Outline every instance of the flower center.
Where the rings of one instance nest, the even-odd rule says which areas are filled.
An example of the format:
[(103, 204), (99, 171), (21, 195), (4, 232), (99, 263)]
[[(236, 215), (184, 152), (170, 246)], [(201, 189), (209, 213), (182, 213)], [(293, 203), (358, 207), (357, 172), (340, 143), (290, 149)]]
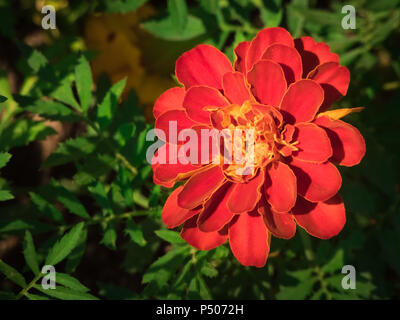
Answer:
[(244, 182), (250, 180), (257, 174), (259, 170), (273, 161), (279, 160), (283, 156), (289, 156), (296, 148), (293, 143), (290, 143), (294, 131), (294, 127), (290, 126), (283, 127), (283, 121), (282, 116), (276, 108), (247, 101), (240, 105), (232, 105), (216, 110), (211, 113), (211, 119), (214, 127), (220, 130), (223, 143), (220, 143), (220, 149), (224, 173), (228, 179), (237, 182)]

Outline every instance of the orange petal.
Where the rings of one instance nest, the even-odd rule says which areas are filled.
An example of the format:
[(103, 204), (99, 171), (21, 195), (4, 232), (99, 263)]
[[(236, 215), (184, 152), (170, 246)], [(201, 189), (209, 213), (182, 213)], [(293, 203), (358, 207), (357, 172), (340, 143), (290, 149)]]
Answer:
[(251, 100), (251, 95), (249, 89), (246, 85), (244, 75), (239, 72), (227, 72), (223, 77), (223, 82), (224, 94), (228, 99), (231, 103), (241, 105), (247, 100)]
[(180, 186), (171, 193), (165, 204), (163, 208), (161, 217), (165, 225), (169, 228), (174, 228), (180, 225), (195, 215), (199, 213), (200, 209), (199, 207), (194, 210), (189, 210), (179, 207), (177, 200), (178, 195), (184, 187)]
[(338, 194), (332, 198), (324, 202), (312, 203), (299, 197), (295, 207), (293, 208), (292, 212), (298, 225), (305, 229), (310, 235), (323, 239), (328, 239), (338, 234), (344, 226), (346, 221), (345, 208), (342, 200)]
[(227, 206), (231, 212), (236, 213), (248, 212), (254, 209), (260, 199), (261, 195), (261, 190), (260, 190), (263, 185), (265, 176), (264, 171), (260, 171), (258, 175), (251, 180), (245, 183), (238, 183), (234, 184), (232, 192), (227, 202)]
[(321, 163), (327, 161), (332, 155), (332, 149), (330, 141), (326, 132), (316, 125), (312, 123), (299, 123), (295, 125), (296, 129), (295, 133), (293, 137), (293, 141), (297, 141), (299, 143), (295, 146), (300, 150), (293, 152), (292, 156), (300, 160), (315, 162)]
[(308, 122), (313, 120), (323, 101), (324, 97), (324, 92), (320, 85), (312, 80), (304, 79), (291, 84), (284, 96), (281, 104), (280, 109), (287, 123)]
[(187, 181), (178, 197), (178, 204), (182, 207), (188, 209), (192, 209), (200, 205), (202, 205), (205, 200), (213, 194), (213, 192), (221, 186), (225, 179), (224, 175), (222, 171), (219, 166), (210, 166), (210, 167), (194, 175)]
[(250, 213), (243, 213), (234, 217), (229, 226), (229, 240), (231, 249), (233, 254), (242, 265), (247, 266), (263, 267), (265, 264), (269, 253), (270, 245), (270, 237), (261, 215), (255, 212)]
[(170, 110), (183, 108), (182, 105), (183, 100), (185, 93), (185, 89), (181, 87), (175, 87), (165, 91), (156, 101), (153, 110), (153, 114), (155, 118), (157, 118), (164, 112)]
[(283, 239), (291, 239), (295, 235), (296, 231), (296, 224), (294, 220), (293, 215), (289, 213), (276, 213), (272, 211), (266, 201), (265, 201), (263, 205), (257, 210), (263, 216), (264, 222), (266, 226), (273, 236)]
[(236, 58), (234, 64), (235, 70), (236, 70), (245, 74), (246, 74), (246, 67), (245, 60), (247, 52), (248, 49), (250, 45), (250, 41), (243, 41), (238, 44), (234, 50), (234, 51)]
[(267, 167), (267, 171), (265, 179), (264, 188), (265, 195), (268, 202), (276, 212), (286, 212), (290, 211), (295, 204), (297, 196), (296, 177), (290, 167), (284, 163), (279, 161), (275, 161), (277, 162), (272, 163)]
[(180, 83), (184, 84), (186, 88), (190, 88), (191, 86), (202, 85), (213, 87), (217, 89), (222, 89), (222, 77), (225, 73), (233, 70), (229, 59), (219, 50), (212, 46), (202, 44), (186, 52), (179, 57), (176, 63), (176, 76)]

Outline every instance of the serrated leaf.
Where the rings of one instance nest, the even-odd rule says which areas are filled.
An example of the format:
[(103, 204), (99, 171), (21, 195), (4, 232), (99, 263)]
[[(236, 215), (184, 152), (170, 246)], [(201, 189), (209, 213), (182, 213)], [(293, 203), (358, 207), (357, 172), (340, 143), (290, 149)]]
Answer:
[(159, 20), (153, 20), (143, 23), (143, 28), (157, 37), (165, 40), (174, 41), (182, 41), (192, 39), (200, 36), (206, 33), (206, 29), (201, 19), (194, 16), (188, 15), (188, 18), (186, 26), (184, 30), (177, 30), (173, 20), (169, 17)]
[(79, 292), (87, 292), (91, 290), (85, 286), (77, 279), (67, 274), (57, 272), (56, 275), (56, 283), (63, 285), (63, 286)]
[(322, 271), (328, 273), (335, 272), (333, 271), (341, 270), (344, 264), (344, 254), (343, 249), (338, 249), (330, 261), (321, 268)]
[(89, 186), (88, 189), (91, 193), (91, 195), (95, 200), (95, 201), (99, 207), (107, 213), (110, 214), (112, 213), (110, 201), (108, 198), (106, 191), (103, 185), (99, 182), (98, 182), (93, 186)]
[(70, 162), (76, 161), (92, 153), (96, 149), (96, 145), (94, 141), (88, 138), (84, 137), (78, 137), (76, 138), (67, 140), (59, 145), (59, 146), (45, 161), (42, 165), (43, 169), (44, 168), (60, 165)]
[(54, 189), (55, 194), (55, 199), (60, 202), (72, 213), (76, 215), (85, 219), (89, 219), (91, 217), (90, 216), (78, 198), (71, 192), (62, 186), (58, 184), (55, 180), (52, 180), (52, 184)]
[(0, 190), (0, 201), (5, 201), (13, 199), (15, 197), (9, 192), (11, 191), (5, 190)]
[(84, 228), (84, 223), (82, 222), (75, 226), (57, 242), (55, 244), (50, 251), (46, 259), (45, 264), (54, 266), (66, 258), (76, 246), (78, 244), (83, 232)]
[(142, 230), (139, 227), (133, 220), (128, 220), (126, 224), (125, 233), (129, 235), (132, 241), (133, 241), (138, 244), (138, 245), (143, 247), (144, 246), (148, 243), (147, 242), (144, 238)]
[(75, 78), (78, 94), (80, 101), (81, 106), (84, 113), (86, 115), (88, 110), (91, 98), (91, 89), (93, 84), (91, 71), (90, 66), (86, 58), (82, 55), (79, 60), (79, 63), (75, 69)]
[(64, 220), (62, 214), (59, 210), (57, 210), (55, 206), (50, 203), (40, 195), (33, 192), (29, 192), (30, 197), (33, 203), (35, 204), (39, 211), (51, 219), (52, 219), (58, 222), (63, 222)]
[(184, 29), (187, 23), (188, 19), (188, 11), (187, 9), (186, 0), (168, 0), (168, 10), (170, 14), (172, 20), (173, 20), (178, 31), (182, 32)]
[(103, 244), (109, 248), (109, 249), (114, 250), (116, 249), (117, 232), (116, 232), (114, 223), (109, 223), (106, 228), (104, 232), (102, 240), (101, 239), (100, 243)]
[(156, 235), (162, 239), (172, 244), (183, 244), (186, 242), (179, 236), (181, 235), (177, 232), (168, 230), (158, 230), (154, 232), (156, 233)]
[(51, 300), (48, 297), (40, 295), (32, 294), (33, 293), (28, 293), (24, 295), (30, 300)]
[(4, 167), (7, 164), (11, 157), (11, 154), (10, 154), (6, 152), (1, 152), (0, 155), (0, 168)]
[(143, 277), (142, 283), (156, 282), (154, 283), (160, 288), (164, 286), (178, 267), (185, 259), (190, 250), (188, 246), (183, 247), (172, 250), (156, 260), (147, 270)]
[(87, 229), (85, 228), (76, 246), (69, 255), (67, 259), (65, 268), (66, 272), (71, 273), (75, 271), (75, 270), (79, 264), (85, 252), (86, 248), (87, 233), (88, 233)]
[(218, 271), (214, 266), (209, 263), (207, 263), (203, 265), (200, 270), (201, 273), (210, 278), (213, 278), (217, 276), (218, 275)]
[(39, 285), (35, 285), (34, 287), (38, 290), (47, 295), (51, 297), (63, 300), (98, 300), (98, 298), (88, 293), (74, 290), (60, 286), (57, 286), (56, 289), (44, 289)]
[(79, 111), (81, 111), (81, 107), (80, 106), (77, 102), (75, 98), (72, 90), (70, 80), (69, 82), (68, 78), (64, 78), (61, 82), (60, 86), (59, 86), (52, 92), (50, 96), (70, 106)]
[(109, 12), (115, 12), (124, 13), (136, 10), (138, 8), (147, 2), (149, 0), (115, 0), (111, 1), (107, 0), (102, 0), (99, 5), (99, 9), (102, 11)]
[(28, 229), (25, 233), (25, 235), (23, 245), (23, 252), (25, 259), (26, 262), (29, 267), (35, 275), (39, 274), (40, 270), (39, 269), (39, 265), (37, 256), (32, 235)]
[(59, 102), (50, 100), (44, 101), (40, 100), (33, 103), (35, 104), (24, 108), (24, 110), (31, 111), (29, 112), (35, 113), (47, 119), (54, 120), (75, 122), (83, 120), (79, 116), (74, 113), (75, 112), (63, 104)]
[(4, 274), (8, 279), (18, 285), (23, 288), (27, 286), (26, 282), (23, 276), (15, 269), (4, 262), (0, 259), (0, 273)]
[(125, 87), (126, 83), (126, 77), (124, 79), (114, 84), (108, 92), (101, 103), (98, 107), (97, 118), (99, 124), (101, 128), (107, 127), (112, 121), (116, 108), (118, 104), (118, 101)]

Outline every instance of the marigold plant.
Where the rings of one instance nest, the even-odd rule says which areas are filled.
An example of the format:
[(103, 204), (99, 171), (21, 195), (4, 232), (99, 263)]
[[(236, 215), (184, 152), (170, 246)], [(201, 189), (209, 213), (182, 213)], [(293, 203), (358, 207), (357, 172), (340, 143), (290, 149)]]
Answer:
[[(180, 181), (186, 182), (174, 190), (166, 202), (162, 212), (162, 220), (170, 229), (183, 225), (181, 235), (190, 245), (201, 250), (210, 250), (224, 244), (228, 239), (233, 254), (242, 265), (261, 267), (265, 265), (270, 248), (271, 236), (286, 239), (292, 238), (296, 231), (296, 223), (310, 234), (321, 239), (328, 239), (338, 234), (346, 223), (344, 203), (338, 193), (342, 183), (341, 175), (334, 164), (350, 167), (359, 163), (365, 154), (365, 143), (363, 137), (355, 127), (341, 120), (345, 116), (362, 108), (326, 110), (337, 100), (346, 95), (350, 79), (349, 69), (340, 65), (338, 55), (331, 52), (328, 45), (307, 37), (295, 39), (282, 27), (262, 29), (253, 40), (239, 43), (234, 51), (236, 58), (233, 65), (222, 52), (210, 45), (199, 45), (182, 55), (176, 62), (176, 77), (183, 86), (167, 90), (156, 101), (153, 112), (156, 119), (156, 128), (166, 133), (166, 143), (159, 149), (157, 154), (168, 154), (169, 144), (178, 142), (171, 140), (170, 123), (176, 120), (178, 133), (190, 127), (197, 131), (204, 128), (213, 128), (218, 130), (253, 129), (255, 133), (254, 140), (254, 165), (249, 172), (243, 172), (241, 164), (216, 163), (211, 160), (207, 163), (163, 163), (153, 160), (154, 183), (170, 188)], [(209, 149), (200, 142), (199, 150)], [(183, 144), (178, 144), (177, 149), (183, 148)]]

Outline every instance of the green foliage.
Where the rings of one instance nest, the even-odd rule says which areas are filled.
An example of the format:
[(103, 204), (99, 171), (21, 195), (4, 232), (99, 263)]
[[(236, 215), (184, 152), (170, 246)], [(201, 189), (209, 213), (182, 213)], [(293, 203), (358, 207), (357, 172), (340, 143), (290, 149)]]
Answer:
[[(47, 32), (48, 42), (31, 48), (19, 35), (29, 32), (18, 21), (31, 21), (37, 10), (32, 4), (23, 8), (1, 2), (0, 9), (1, 27), (5, 65), (11, 67), (0, 71), (0, 241), (19, 241), (23, 246), (0, 255), (0, 299), (140, 299), (375, 299), (398, 298), (400, 282), (400, 207), (399, 184), (400, 143), (398, 136), (400, 77), (399, 46), (400, 6), (395, 0), (363, 1), (271, 0), (173, 0), (165, 1), (129, 0), (84, 2), (71, 0), (68, 7), (57, 11), (58, 33)], [(283, 26), (295, 37), (308, 36), (327, 43), (351, 72), (351, 84), (348, 94), (335, 104), (341, 107), (365, 106), (365, 111), (347, 118), (366, 136), (367, 154), (361, 165), (352, 168), (340, 167), (343, 180), (341, 192), (346, 204), (347, 222), (341, 234), (328, 241), (312, 238), (298, 228), (296, 236), (289, 241), (273, 238), (266, 267), (259, 269), (241, 266), (232, 255), (227, 244), (210, 251), (197, 251), (180, 238), (179, 230), (166, 230), (161, 218), (161, 211), (170, 191), (153, 183), (151, 168), (146, 159), (147, 146), (146, 135), (153, 126), (146, 121), (144, 107), (130, 88), (130, 79), (108, 81), (92, 75), (91, 60), (98, 53), (83, 51), (82, 28), (89, 16), (95, 13), (128, 13), (136, 11), (147, 3), (154, 7), (157, 14), (140, 22), (138, 51), (143, 49), (141, 67), (150, 75), (172, 52), (177, 56), (201, 42), (217, 46), (233, 61), (233, 49), (239, 42), (251, 40), (261, 28)], [(357, 9), (357, 29), (343, 30), (341, 9), (347, 3)], [(57, 289), (44, 290), (39, 281), (45, 276), (40, 269), (45, 265), (55, 265)], [(342, 288), (343, 265), (354, 265), (357, 272), (356, 290)], [(46, 157), (38, 152), (45, 139), (59, 139), (54, 150)], [(73, 132), (62, 136), (48, 121), (54, 121)], [(163, 66), (165, 73), (174, 73), (172, 64)], [(157, 49), (150, 53), (147, 47), (156, 42)]]

